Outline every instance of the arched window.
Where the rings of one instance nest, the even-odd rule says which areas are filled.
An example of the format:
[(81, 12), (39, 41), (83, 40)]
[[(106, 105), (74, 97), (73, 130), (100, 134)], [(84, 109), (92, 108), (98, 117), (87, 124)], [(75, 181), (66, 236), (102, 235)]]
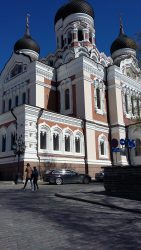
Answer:
[(106, 157), (107, 159), (108, 155), (108, 148), (107, 137), (106, 136), (102, 134), (103, 135), (100, 135), (98, 139), (99, 151), (99, 156), (102, 157)]
[(2, 152), (5, 152), (6, 150), (6, 135), (2, 135)]
[(132, 115), (135, 115), (134, 102), (134, 97), (132, 95), (131, 100), (132, 111)]
[(72, 34), (70, 30), (68, 33), (68, 44), (71, 44), (72, 40)]
[(140, 118), (140, 101), (141, 100), (137, 99), (137, 113)]
[(65, 151), (70, 152), (70, 135), (65, 135)]
[(53, 150), (55, 151), (59, 151), (59, 134), (55, 132), (54, 134), (53, 132)]
[(96, 88), (96, 93), (97, 107), (99, 109), (101, 109), (101, 105), (100, 94), (100, 89), (98, 88)]
[(79, 29), (78, 32), (78, 41), (83, 41), (83, 33), (82, 29)]
[(127, 115), (129, 111), (128, 106), (128, 98), (126, 93), (125, 96), (125, 108)]
[(41, 131), (40, 134), (40, 149), (46, 149), (47, 147), (47, 135), (45, 131)]
[(70, 108), (70, 93), (69, 89), (66, 89), (65, 92), (65, 110), (71, 109)]
[(26, 102), (26, 95), (25, 91), (22, 95), (22, 103), (25, 104)]
[(101, 140), (100, 143), (100, 155), (105, 155), (105, 145), (104, 140)]
[(30, 104), (30, 89), (28, 89), (27, 102), (27, 104)]
[(49, 66), (53, 67), (53, 60), (50, 60), (49, 62)]
[(10, 98), (9, 101), (8, 106), (9, 110), (11, 110), (12, 102)]
[(75, 139), (75, 151), (76, 153), (80, 153), (80, 137), (76, 136)]
[(92, 42), (92, 32), (90, 30), (89, 35), (89, 40), (91, 44)]
[(61, 48), (65, 47), (64, 46), (64, 43), (63, 34), (61, 37)]
[(135, 154), (137, 156), (141, 156), (141, 140), (140, 139), (136, 139), (136, 143)]

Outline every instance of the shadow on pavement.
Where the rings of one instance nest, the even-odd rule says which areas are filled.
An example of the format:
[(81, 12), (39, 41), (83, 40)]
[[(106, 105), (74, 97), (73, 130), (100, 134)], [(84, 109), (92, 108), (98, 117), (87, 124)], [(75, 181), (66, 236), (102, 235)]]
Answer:
[(141, 193), (135, 193), (125, 192), (127, 193), (119, 192), (114, 192), (98, 191), (92, 191), (88, 192), (83, 192), (83, 194), (92, 194), (101, 195), (105, 195), (110, 197), (114, 197), (117, 198), (115, 197), (121, 198), (133, 200), (141, 201)]

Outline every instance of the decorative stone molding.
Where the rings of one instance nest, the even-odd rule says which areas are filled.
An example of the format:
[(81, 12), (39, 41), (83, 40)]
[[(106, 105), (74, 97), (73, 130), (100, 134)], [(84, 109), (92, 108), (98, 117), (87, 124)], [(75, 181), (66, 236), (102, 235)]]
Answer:
[[(95, 109), (96, 113), (103, 115), (107, 114), (106, 113), (105, 104), (105, 86), (104, 82), (99, 79), (95, 79), (94, 82), (94, 97)], [(100, 101), (99, 99), (100, 105), (100, 109), (97, 105), (97, 88), (99, 91), (100, 96), (99, 94)]]

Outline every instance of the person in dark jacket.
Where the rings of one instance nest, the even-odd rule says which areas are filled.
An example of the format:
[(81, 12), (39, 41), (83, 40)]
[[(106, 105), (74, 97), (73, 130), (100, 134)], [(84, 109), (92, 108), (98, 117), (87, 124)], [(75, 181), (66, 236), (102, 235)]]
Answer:
[(38, 178), (39, 174), (37, 169), (35, 165), (33, 168), (32, 174), (33, 186), (35, 192), (37, 189), (39, 189), (38, 184)]

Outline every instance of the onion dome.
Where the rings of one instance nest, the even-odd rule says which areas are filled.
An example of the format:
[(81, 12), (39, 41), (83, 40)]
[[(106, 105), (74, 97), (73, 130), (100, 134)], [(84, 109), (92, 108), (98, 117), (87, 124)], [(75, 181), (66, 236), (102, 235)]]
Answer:
[(136, 42), (132, 39), (130, 38), (126, 35), (125, 34), (123, 28), (122, 22), (120, 19), (120, 31), (119, 35), (116, 40), (112, 43), (110, 51), (112, 55), (115, 51), (116, 51), (120, 49), (128, 48), (131, 49), (136, 50), (137, 48)]
[(29, 15), (27, 15), (26, 22), (26, 30), (24, 35), (23, 38), (19, 39), (15, 44), (14, 47), (14, 52), (17, 52), (21, 50), (31, 50), (39, 54), (40, 52), (40, 48), (36, 42), (37, 41), (33, 40), (30, 34), (29, 27), (29, 21), (28, 19)]
[(94, 17), (94, 12), (92, 6), (85, 0), (71, 0), (70, 2), (64, 5), (57, 11), (54, 22), (56, 24), (59, 19), (63, 19), (63, 20), (68, 16), (72, 14), (79, 13), (83, 13), (88, 15), (92, 17), (93, 19)]

